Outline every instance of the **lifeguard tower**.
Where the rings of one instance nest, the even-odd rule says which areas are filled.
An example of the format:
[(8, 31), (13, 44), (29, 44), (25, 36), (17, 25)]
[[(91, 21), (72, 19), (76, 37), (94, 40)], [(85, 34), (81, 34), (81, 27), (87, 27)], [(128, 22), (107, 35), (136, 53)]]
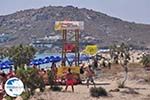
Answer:
[[(79, 38), (80, 30), (83, 30), (84, 28), (84, 23), (81, 21), (56, 21), (55, 24), (55, 29), (56, 31), (60, 31), (60, 32), (62, 36), (62, 63), (60, 68), (59, 66), (57, 73), (57, 77), (58, 83), (64, 84), (63, 83), (64, 81), (63, 76), (68, 70), (69, 67), (74, 75), (75, 80), (76, 79), (75, 85), (76, 84), (80, 83), (80, 74), (79, 76), (80, 72), (79, 61), (80, 57), (79, 46)], [(68, 55), (69, 53), (74, 54), (73, 59), (73, 60), (70, 64), (70, 61), (68, 61), (67, 53)], [(67, 63), (69, 64), (66, 64)]]
[[(60, 31), (62, 35), (62, 66), (66, 66), (66, 64), (68, 61), (67, 54), (70, 53), (74, 54), (74, 62), (73, 60), (74, 65), (73, 66), (79, 66), (79, 60), (80, 56), (79, 49), (79, 38), (80, 30), (83, 30), (84, 28), (84, 23), (81, 21), (56, 21), (55, 24), (55, 30)], [(67, 64), (71, 66), (72, 66), (72, 64), (72, 63)]]

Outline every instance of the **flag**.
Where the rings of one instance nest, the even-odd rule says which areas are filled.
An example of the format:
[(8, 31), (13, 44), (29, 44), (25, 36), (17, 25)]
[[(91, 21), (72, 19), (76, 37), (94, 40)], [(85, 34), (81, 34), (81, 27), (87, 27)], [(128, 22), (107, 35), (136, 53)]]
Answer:
[(95, 55), (97, 52), (97, 45), (87, 45), (85, 49), (84, 51), (83, 49), (83, 53), (91, 55)]

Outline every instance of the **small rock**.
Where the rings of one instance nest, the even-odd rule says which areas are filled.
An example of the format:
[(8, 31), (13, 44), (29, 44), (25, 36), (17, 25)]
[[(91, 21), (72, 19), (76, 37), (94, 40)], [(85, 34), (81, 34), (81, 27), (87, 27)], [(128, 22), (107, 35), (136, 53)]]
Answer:
[(121, 90), (117, 88), (116, 89), (112, 89), (108, 92), (119, 92)]
[(36, 91), (34, 92), (39, 93), (40, 91), (40, 89), (38, 88), (34, 90)]

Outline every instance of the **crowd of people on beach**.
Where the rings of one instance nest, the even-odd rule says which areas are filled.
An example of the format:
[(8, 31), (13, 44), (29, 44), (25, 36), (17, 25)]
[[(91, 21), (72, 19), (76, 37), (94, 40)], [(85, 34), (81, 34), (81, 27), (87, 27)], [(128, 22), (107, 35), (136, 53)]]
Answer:
[[(96, 71), (99, 65), (98, 66), (98, 61), (97, 59), (93, 59), (92, 63), (90, 64), (85, 63), (81, 63), (79, 67), (80, 70), (79, 75), (81, 77), (79, 77), (82, 84), (82, 76), (84, 76), (84, 81), (87, 87), (89, 88), (90, 83), (92, 83), (95, 88), (96, 86), (96, 84), (94, 80), (96, 75)], [(45, 69), (43, 68), (39, 69), (39, 67), (34, 65), (33, 68), (36, 69), (37, 69), (38, 74), (43, 80), (45, 85), (48, 85), (49, 83), (49, 81), (48, 70), (52, 71), (51, 72), (51, 76), (52, 74), (54, 84), (57, 84), (58, 86), (57, 81), (57, 74), (58, 68), (57, 64), (53, 62), (50, 68), (52, 69)], [(73, 92), (75, 91), (74, 87), (76, 84), (75, 82), (76, 80), (74, 76), (73, 69), (72, 71), (71, 67), (68, 67), (66, 72), (63, 74), (63, 78), (66, 78), (64, 79), (65, 81), (65, 87), (64, 91), (67, 91), (69, 85), (70, 87), (71, 85), (72, 91)], [(4, 85), (7, 80), (12, 77), (16, 77), (16, 75), (12, 68), (10, 68), (9, 72), (7, 74), (3, 71), (0, 71), (0, 95), (1, 95), (0, 97), (3, 97), (4, 93)]]

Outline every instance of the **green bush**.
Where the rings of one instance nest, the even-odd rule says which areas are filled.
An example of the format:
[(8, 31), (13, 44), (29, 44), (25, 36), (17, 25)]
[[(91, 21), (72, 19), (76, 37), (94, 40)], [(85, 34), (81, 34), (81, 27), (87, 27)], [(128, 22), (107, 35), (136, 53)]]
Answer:
[(30, 96), (30, 93), (28, 92), (23, 92), (21, 95), (21, 96), (23, 99), (24, 100), (28, 100)]
[(6, 97), (5, 95), (5, 99), (8, 100), (13, 100), (13, 98), (7, 95)]
[(144, 66), (145, 67), (149, 67), (150, 65), (150, 54), (145, 54), (147, 55), (143, 55), (142, 60), (140, 61)]
[[(20, 95), (23, 99), (24, 100), (29, 100), (30, 94), (29, 92), (24, 92)], [(16, 97), (12, 97), (8, 95), (4, 97), (6, 100), (15, 100)]]
[(106, 90), (104, 88), (100, 87), (96, 88), (97, 87), (93, 87), (91, 88), (90, 89), (90, 95), (93, 97), (106, 96), (108, 95)]
[[(41, 91), (44, 91), (45, 87), (44, 81), (43, 81), (42, 77), (39, 76), (38, 71), (37, 69), (33, 68), (27, 68), (27, 70), (21, 69), (17, 70), (17, 77), (19, 77), (23, 82), (26, 88), (26, 89), (29, 88), (30, 88), (30, 91), (33, 96), (35, 89), (40, 88)], [(25, 90), (27, 91), (29, 90)]]

